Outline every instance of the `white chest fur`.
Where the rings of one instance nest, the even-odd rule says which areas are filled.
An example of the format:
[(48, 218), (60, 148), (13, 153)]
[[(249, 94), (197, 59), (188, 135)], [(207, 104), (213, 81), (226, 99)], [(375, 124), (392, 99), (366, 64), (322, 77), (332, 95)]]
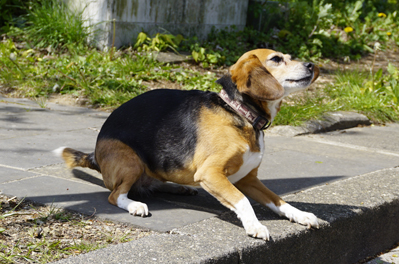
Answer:
[(264, 138), (263, 131), (261, 131), (259, 137), (258, 141), (260, 148), (260, 152), (252, 152), (249, 150), (249, 146), (248, 145), (248, 150), (244, 153), (243, 158), (243, 163), (239, 170), (234, 174), (229, 176), (228, 178), (230, 182), (234, 184), (240, 180), (244, 177), (255, 168), (259, 166), (262, 160), (263, 155), (264, 151)]

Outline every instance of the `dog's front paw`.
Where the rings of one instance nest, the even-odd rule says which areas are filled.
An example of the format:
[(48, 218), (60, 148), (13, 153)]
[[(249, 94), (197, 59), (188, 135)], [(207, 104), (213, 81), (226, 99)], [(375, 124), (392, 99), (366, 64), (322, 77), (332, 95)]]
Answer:
[(269, 241), (270, 237), (269, 232), (266, 226), (263, 225), (259, 222), (257, 222), (245, 228), (247, 235), (251, 236), (252, 237), (263, 239)]
[(127, 207), (129, 213), (132, 215), (139, 216), (143, 217), (148, 215), (149, 211), (147, 205), (144, 203), (133, 201)]
[(305, 225), (309, 228), (314, 227), (319, 228), (319, 222), (317, 217), (312, 213), (302, 211), (292, 206), (287, 203), (283, 205), (279, 208), (282, 214), (290, 220), (300, 224)]

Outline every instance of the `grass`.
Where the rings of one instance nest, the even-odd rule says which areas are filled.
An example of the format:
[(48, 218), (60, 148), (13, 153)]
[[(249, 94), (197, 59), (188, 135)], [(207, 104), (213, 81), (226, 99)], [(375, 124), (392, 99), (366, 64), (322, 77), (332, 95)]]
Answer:
[[(16, 88), (19, 93), (32, 98), (42, 107), (46, 106), (46, 98), (56, 93), (63, 94), (71, 94), (77, 97), (87, 98), (91, 105), (112, 109), (132, 98), (148, 90), (144, 83), (149, 82), (171, 82), (186, 90), (197, 89), (211, 91), (219, 91), (221, 87), (215, 83), (216, 75), (210, 72), (201, 72), (171, 64), (163, 64), (156, 61), (151, 53), (139, 54), (131, 49), (114, 51), (112, 61), (109, 52), (99, 51), (93, 48), (88, 48), (84, 50), (69, 48), (67, 53), (55, 54), (48, 54), (39, 50), (29, 49), (18, 50), (10, 39), (0, 44), (0, 66), (0, 82), (3, 86)], [(399, 114), (398, 103), (399, 99), (398, 70), (390, 64), (386, 69), (373, 70), (372, 74), (369, 70), (362, 71), (358, 70), (341, 72), (337, 73), (334, 84), (312, 92), (306, 92), (300, 96), (291, 98), (292, 102), (283, 106), (273, 125), (300, 125), (305, 121), (320, 118), (323, 113), (330, 111), (355, 111), (364, 114), (377, 123), (399, 121)]]
[[(86, 97), (92, 105), (104, 107), (115, 107), (148, 90), (141, 82), (146, 81), (158, 81), (162, 80), (179, 83), (183, 89), (196, 89), (217, 91), (219, 86), (214, 83), (216, 79), (215, 74), (202, 74), (193, 70), (181, 68), (177, 65), (162, 64), (156, 61), (150, 53), (141, 55), (131, 50), (117, 51), (113, 54), (113, 60), (110, 59), (110, 53), (99, 51), (93, 48), (87, 48), (83, 51), (70, 48), (68, 53), (56, 54), (49, 55), (34, 49), (18, 50), (12, 40), (0, 43), (0, 66), (0, 83), (8, 87), (17, 87), (20, 92), (29, 97), (49, 97), (52, 93), (69, 94)], [(46, 100), (36, 100), (41, 103)]]
[(27, 21), (22, 28), (15, 27), (11, 27), (8, 35), (20, 38), (27, 42), (29, 46), (40, 48), (50, 48), (54, 49), (67, 47), (69, 45), (81, 45), (86, 43), (87, 39), (94, 28), (93, 26), (86, 26), (83, 17), (83, 11), (77, 12), (72, 12), (63, 1), (55, 0), (31, 0), (24, 3), (24, 8), (28, 13), (21, 18)]
[(143, 231), (127, 225), (103, 221), (76, 213), (66, 211), (54, 206), (39, 206), (22, 200), (18, 201), (15, 197), (10, 198), (0, 195), (0, 223), (2, 227), (0, 231), (0, 263), (49, 263), (66, 257), (88, 252), (114, 244), (124, 243), (151, 234), (151, 232)]

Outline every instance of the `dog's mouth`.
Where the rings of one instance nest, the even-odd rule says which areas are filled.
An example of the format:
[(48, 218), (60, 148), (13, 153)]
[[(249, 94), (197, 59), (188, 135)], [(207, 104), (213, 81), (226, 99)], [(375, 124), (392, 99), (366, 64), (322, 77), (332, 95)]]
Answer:
[(296, 83), (301, 83), (305, 82), (307, 83), (311, 81), (312, 79), (312, 75), (307, 76), (309, 77), (305, 77), (301, 79), (296, 80), (292, 79), (288, 79), (286, 80), (287, 82)]

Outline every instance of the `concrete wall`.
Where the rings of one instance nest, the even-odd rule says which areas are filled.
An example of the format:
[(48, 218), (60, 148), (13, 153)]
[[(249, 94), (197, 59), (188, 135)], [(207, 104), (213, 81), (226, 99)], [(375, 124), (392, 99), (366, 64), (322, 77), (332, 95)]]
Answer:
[(200, 39), (206, 38), (212, 27), (220, 29), (233, 25), (240, 29), (245, 27), (248, 4), (248, 0), (64, 0), (70, 6), (78, 11), (83, 10), (84, 17), (92, 25), (97, 25), (96, 28), (101, 30), (97, 33), (96, 40), (99, 47), (111, 46), (112, 40), (112, 20), (115, 19), (116, 32), (115, 47), (126, 45), (134, 44), (138, 33), (144, 31), (152, 35), (158, 32), (162, 33), (166, 30), (175, 35), (180, 33), (185, 37), (196, 36)]

